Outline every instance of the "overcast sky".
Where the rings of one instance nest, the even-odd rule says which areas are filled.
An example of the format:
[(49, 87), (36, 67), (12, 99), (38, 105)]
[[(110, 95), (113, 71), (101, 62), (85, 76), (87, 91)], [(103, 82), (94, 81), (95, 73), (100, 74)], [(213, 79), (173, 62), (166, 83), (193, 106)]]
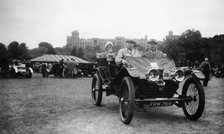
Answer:
[(124, 36), (127, 38), (143, 38), (147, 34), (149, 39), (151, 38), (161, 40), (168, 34), (168, 31), (172, 30), (176, 34), (182, 34), (185, 30), (190, 29), (200, 30), (203, 37), (212, 37), (217, 34), (224, 34), (224, 0), (0, 0), (0, 42), (6, 45), (13, 41), (25, 42), (29, 48), (33, 48), (37, 47), (38, 43), (43, 41), (51, 43), (55, 47), (63, 47), (66, 43), (66, 36), (71, 34), (71, 31), (78, 30), (81, 38), (90, 38), (94, 37), (105, 38), (114, 38), (117, 36)]

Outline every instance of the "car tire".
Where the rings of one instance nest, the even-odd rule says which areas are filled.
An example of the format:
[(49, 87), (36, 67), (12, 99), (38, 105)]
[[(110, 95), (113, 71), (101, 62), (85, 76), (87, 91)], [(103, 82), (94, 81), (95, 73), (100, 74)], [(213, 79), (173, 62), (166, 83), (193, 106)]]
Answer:
[(133, 117), (134, 112), (135, 92), (134, 85), (132, 80), (129, 76), (125, 76), (127, 77), (124, 77), (121, 83), (119, 99), (119, 107), (120, 115), (121, 119), (124, 124), (129, 124), (131, 121)]
[(187, 101), (183, 103), (183, 111), (186, 117), (190, 119), (191, 120), (196, 120), (200, 118), (204, 110), (205, 102), (205, 96), (203, 87), (199, 80), (194, 78), (189, 78), (185, 83), (183, 87), (182, 94), (184, 98), (190, 97), (194, 99), (192, 101)]
[(93, 104), (97, 106), (100, 106), (102, 101), (102, 81), (100, 77), (98, 71), (94, 76), (92, 80), (92, 85), (91, 89), (92, 99)]
[(14, 68), (13, 67), (10, 71), (10, 76), (13, 78), (17, 78), (17, 75)]

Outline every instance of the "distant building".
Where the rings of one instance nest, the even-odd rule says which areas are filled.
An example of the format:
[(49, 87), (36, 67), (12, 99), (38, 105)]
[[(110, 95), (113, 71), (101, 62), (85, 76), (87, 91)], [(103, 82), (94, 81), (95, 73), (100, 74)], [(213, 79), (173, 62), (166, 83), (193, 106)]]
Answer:
[(168, 35), (166, 36), (166, 40), (174, 40), (179, 38), (181, 36), (179, 35), (173, 35), (173, 31), (169, 31)]
[[(110, 41), (115, 45), (117, 45), (123, 47), (127, 38), (126, 38), (122, 36), (118, 36), (113, 39), (107, 39), (95, 38), (83, 39), (79, 37), (79, 32), (76, 30), (71, 33), (71, 36), (67, 36), (67, 45), (69, 48), (73, 48), (74, 46), (79, 47), (81, 47), (85, 49), (87, 45), (88, 46), (94, 46), (98, 45), (99, 46), (103, 49), (104, 49), (104, 44), (105, 46), (106, 42)], [(137, 42), (135, 43), (137, 43), (142, 46), (145, 47), (148, 41), (148, 37), (146, 35), (145, 38), (135, 39), (131, 39)]]

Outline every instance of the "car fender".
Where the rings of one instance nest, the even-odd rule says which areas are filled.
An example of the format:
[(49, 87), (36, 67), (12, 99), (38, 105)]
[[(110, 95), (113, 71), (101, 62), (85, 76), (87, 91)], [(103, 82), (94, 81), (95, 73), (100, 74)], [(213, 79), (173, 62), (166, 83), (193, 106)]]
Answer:
[(15, 73), (18, 73), (18, 68), (13, 66), (13, 68), (15, 71)]
[(33, 69), (31, 68), (29, 68), (30, 72), (33, 73)]
[(201, 79), (199, 80), (203, 80), (205, 77), (205, 76), (201, 71), (197, 70), (192, 70), (192, 72), (196, 78)]
[(145, 79), (146, 77), (146, 75), (138, 70), (137, 68), (126, 68), (128, 73), (129, 73), (130, 76), (136, 78)]

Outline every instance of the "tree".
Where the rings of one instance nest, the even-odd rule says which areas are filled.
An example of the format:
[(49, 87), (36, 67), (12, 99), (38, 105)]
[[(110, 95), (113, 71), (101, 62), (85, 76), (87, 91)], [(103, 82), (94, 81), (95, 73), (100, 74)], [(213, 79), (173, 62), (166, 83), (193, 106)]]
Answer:
[(209, 39), (208, 47), (210, 51), (211, 55), (211, 60), (209, 61), (212, 61), (218, 65), (219, 64), (224, 64), (224, 52), (223, 54), (224, 50), (224, 34), (222, 35), (215, 35), (213, 38)]
[(44, 47), (48, 49), (50, 48), (54, 48), (53, 47), (50, 43), (46, 42), (41, 42), (38, 44), (38, 48)]
[(78, 53), (77, 57), (82, 58), (84, 54), (83, 51), (84, 50), (80, 47), (78, 51)]
[(48, 49), (44, 47), (40, 47), (42, 48), (35, 48), (28, 51), (28, 55), (29, 54), (31, 58), (35, 58), (43, 55), (47, 53)]
[(28, 54), (28, 49), (25, 43), (22, 43), (18, 46), (20, 47), (21, 55), (21, 59), (25, 59), (26, 60), (30, 58), (30, 56)]
[(76, 56), (77, 56), (77, 53), (76, 46), (74, 46), (71, 52), (71, 55)]
[(41, 49), (46, 48), (47, 50), (48, 51), (44, 54), (56, 54), (56, 52), (52, 45), (50, 43), (46, 42), (40, 42), (38, 45), (39, 50), (40, 49), (43, 48)]
[(15, 41), (14, 41), (10, 43), (8, 47), (9, 57), (13, 59), (20, 59), (20, 58), (22, 54), (20, 50), (19, 43)]
[(0, 59), (3, 58), (9, 57), (8, 56), (8, 51), (5, 45), (1, 43), (0, 44)]
[(51, 48), (48, 48), (47, 54), (56, 54), (56, 52), (54, 48), (53, 47), (49, 47)]

